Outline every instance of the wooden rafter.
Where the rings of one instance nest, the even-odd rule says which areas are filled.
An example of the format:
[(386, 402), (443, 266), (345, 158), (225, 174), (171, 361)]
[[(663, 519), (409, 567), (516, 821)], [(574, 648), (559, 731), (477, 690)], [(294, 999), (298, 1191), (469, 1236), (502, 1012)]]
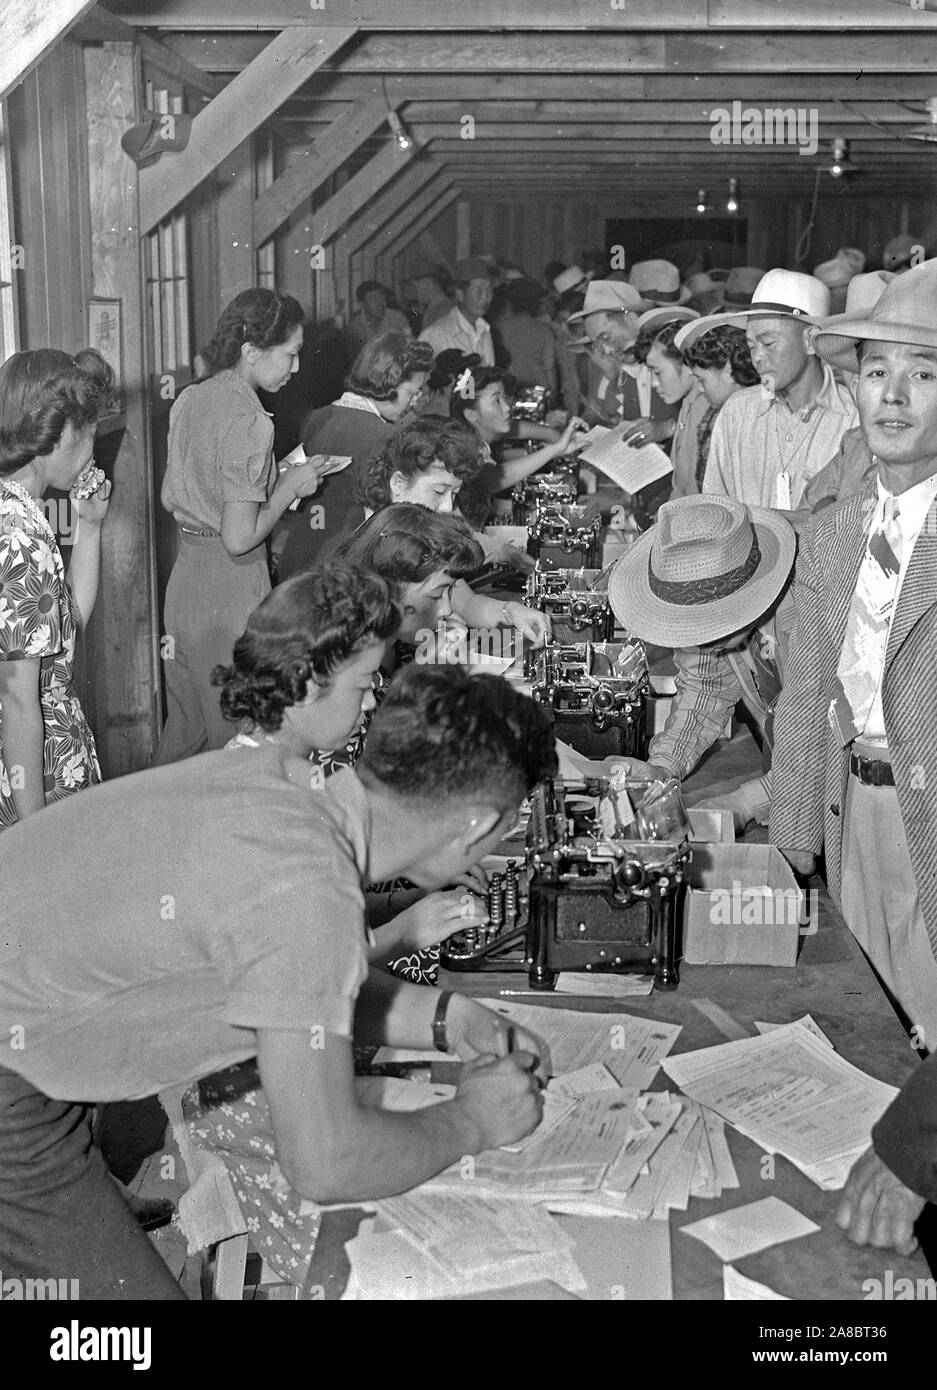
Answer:
[(150, 231), (208, 176), (229, 154), (275, 111), (288, 94), (296, 90), (315, 70), (330, 59), (353, 35), (353, 30), (337, 29), (316, 33), (302, 29), (289, 29), (277, 36), (242, 73), (224, 88), (195, 119), (189, 146), (178, 154), (165, 154), (156, 164), (140, 171), (141, 230)]
[(0, 101), (25, 78), (46, 54), (78, 21), (92, 6), (95, 0), (4, 0), (0, 10)]

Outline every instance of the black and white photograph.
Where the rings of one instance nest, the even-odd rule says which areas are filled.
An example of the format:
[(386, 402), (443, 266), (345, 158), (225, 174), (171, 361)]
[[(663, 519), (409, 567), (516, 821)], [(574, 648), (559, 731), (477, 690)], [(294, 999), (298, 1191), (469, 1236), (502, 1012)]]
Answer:
[[(202, 1340), (168, 1303), (385, 1303), (399, 1341), (408, 1303), (641, 1303), (623, 1327), (692, 1373), (717, 1337), (722, 1371), (785, 1363), (916, 1369), (930, 1315), (891, 1306), (937, 1302), (937, 0), (4, 0), (0, 9), (0, 1292), (8, 1341), (30, 1365), (113, 1362), (161, 1376), (185, 1348), (191, 1370), (240, 1369), (253, 1317), (213, 1310)], [(281, 1354), (305, 1351), (310, 1316), (280, 1314)]]

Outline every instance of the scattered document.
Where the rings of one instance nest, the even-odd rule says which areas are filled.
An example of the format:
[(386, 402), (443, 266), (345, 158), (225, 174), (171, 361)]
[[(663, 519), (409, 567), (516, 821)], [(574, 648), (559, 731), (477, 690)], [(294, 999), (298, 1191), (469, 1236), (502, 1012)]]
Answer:
[[(796, 1021), (805, 1027), (826, 1045), (833, 1047), (831, 1040), (809, 1014)], [(765, 1034), (787, 1026), (788, 1024), (755, 1021), (754, 1026), (760, 1034)]]
[(773, 1196), (701, 1219), (681, 1228), (682, 1233), (703, 1241), (724, 1262), (740, 1259), (786, 1241), (817, 1232), (821, 1228), (785, 1202)]
[(743, 1275), (730, 1264), (723, 1266), (724, 1301), (790, 1301), (783, 1295), (776, 1292), (767, 1286)]
[(573, 1101), (578, 1101), (589, 1095), (599, 1091), (619, 1089), (617, 1081), (602, 1063), (595, 1063), (559, 1077), (552, 1078), (547, 1088), (546, 1095), (558, 1095)]
[(599, 1014), (518, 1004), (508, 1000), (489, 1000), (487, 1005), (538, 1037), (548, 1048), (550, 1074), (561, 1075), (598, 1061), (606, 1066), (621, 1086), (644, 1092), (653, 1082), (662, 1058), (669, 1052), (681, 1030), (681, 1026), (623, 1014)]
[(841, 1186), (854, 1155), (869, 1145), (871, 1128), (897, 1093), (894, 1087), (881, 1083), (851, 1065), (803, 1024), (794, 1022), (762, 1035), (662, 1060), (667, 1074), (687, 1095), (714, 1110), (768, 1151), (783, 1154), (821, 1187)]

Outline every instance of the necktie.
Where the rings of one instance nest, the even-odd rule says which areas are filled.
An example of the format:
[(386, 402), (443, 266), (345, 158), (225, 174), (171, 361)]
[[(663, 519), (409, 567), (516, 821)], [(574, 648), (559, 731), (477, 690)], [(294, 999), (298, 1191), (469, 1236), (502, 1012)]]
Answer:
[(896, 498), (888, 494), (884, 500), (883, 517), (870, 536), (849, 611), (830, 714), (831, 721), (845, 744), (861, 734), (881, 680), (892, 612), (897, 592), (901, 561), (902, 538)]

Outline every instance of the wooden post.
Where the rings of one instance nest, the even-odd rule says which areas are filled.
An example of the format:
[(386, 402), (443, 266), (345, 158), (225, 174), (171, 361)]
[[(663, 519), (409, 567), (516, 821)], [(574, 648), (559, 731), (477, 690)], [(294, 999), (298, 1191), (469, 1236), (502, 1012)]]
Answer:
[(24, 78), (84, 14), (92, 8), (95, 0), (4, 0), (0, 13), (0, 100)]
[(89, 165), (93, 294), (121, 302), (122, 376), (126, 423), (115, 461), (113, 497), (103, 532), (101, 586), (93, 623), (99, 710), (99, 748), (106, 775), (112, 777), (145, 767), (151, 760), (160, 727), (158, 617), (155, 580), (154, 497), (146, 384), (146, 318), (137, 195), (137, 169), (120, 147), (120, 136), (135, 119), (137, 82), (136, 53), (131, 44), (112, 43), (84, 49)]

